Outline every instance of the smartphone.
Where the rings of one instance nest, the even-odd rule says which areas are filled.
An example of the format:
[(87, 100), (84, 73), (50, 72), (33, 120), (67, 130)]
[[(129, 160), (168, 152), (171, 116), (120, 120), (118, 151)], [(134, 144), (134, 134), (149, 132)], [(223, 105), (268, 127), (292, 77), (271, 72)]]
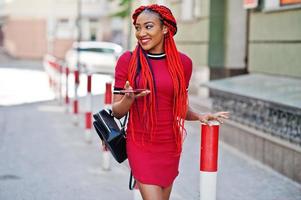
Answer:
[(114, 89), (113, 94), (122, 94), (131, 93), (138, 94), (144, 91), (146, 91), (149, 89), (126, 89), (122, 90), (115, 90)]

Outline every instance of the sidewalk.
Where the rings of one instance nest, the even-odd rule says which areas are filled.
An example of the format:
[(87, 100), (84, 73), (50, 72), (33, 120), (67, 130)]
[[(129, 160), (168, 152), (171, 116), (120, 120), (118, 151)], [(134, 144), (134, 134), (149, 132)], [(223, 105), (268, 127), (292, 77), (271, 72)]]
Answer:
[(3, 48), (0, 48), (0, 68), (15, 68), (26, 69), (39, 70), (43, 70), (42, 64), (42, 60), (32, 59), (20, 59), (14, 58), (7, 54)]
[[(101, 169), (101, 151), (98, 137), (94, 131), (92, 144), (87, 144), (84, 139), (84, 119), (82, 113), (80, 119), (80, 126), (73, 126), (72, 115), (65, 113), (65, 109), (55, 101), (27, 104), (9, 107), (0, 107), (0, 200), (30, 200), (34, 199), (53, 200), (114, 200), (118, 199), (127, 200), (133, 199), (133, 194), (128, 189), (129, 170), (126, 163), (120, 165), (112, 159), (112, 170), (107, 172)], [(217, 192), (217, 200), (301, 200), (301, 186), (249, 159), (224, 144), (220, 143), (219, 156), (219, 164)], [(199, 124), (190, 122), (186, 125), (188, 134), (184, 146), (183, 154), (180, 165), (180, 174), (174, 185), (171, 200), (199, 200), (199, 145), (200, 137)], [(102, 107), (103, 95), (93, 96), (94, 113)], [(80, 109), (85, 105), (82, 101)]]
[(59, 106), (54, 102), (47, 102), (10, 107), (0, 107), (0, 138), (0, 200), (69, 200), (120, 199), (131, 200), (131, 192), (127, 189), (128, 179), (128, 169), (122, 165), (118, 165), (113, 161), (112, 170), (108, 172), (101, 171), (101, 155), (100, 146), (95, 133), (92, 144), (87, 144), (84, 140), (84, 129), (82, 124), (78, 127), (74, 126), (72, 122), (72, 115), (64, 114), (64, 108)]

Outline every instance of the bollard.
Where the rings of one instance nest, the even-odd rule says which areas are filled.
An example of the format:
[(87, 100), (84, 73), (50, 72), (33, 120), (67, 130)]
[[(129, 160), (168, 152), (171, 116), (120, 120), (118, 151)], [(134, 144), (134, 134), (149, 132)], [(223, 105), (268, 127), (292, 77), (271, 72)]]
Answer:
[(78, 125), (78, 114), (79, 110), (78, 105), (79, 107), (78, 102), (78, 95), (79, 79), (79, 72), (80, 71), (76, 70), (74, 72), (74, 95), (73, 106), (74, 122), (75, 125)]
[(105, 95), (104, 106), (105, 108), (109, 108), (111, 107), (112, 99), (112, 84), (111, 82), (107, 82), (106, 84)]
[(59, 95), (58, 100), (60, 105), (64, 104), (62, 103), (63, 101), (62, 86), (62, 82), (63, 68), (62, 64), (58, 63), (57, 62), (57, 66), (59, 74), (58, 89), (59, 94), (57, 95)]
[(53, 88), (53, 81), (51, 75), (49, 75), (48, 80), (49, 82), (49, 86), (52, 90)]
[(60, 71), (58, 70), (60, 70), (59, 65), (57, 62), (56, 58), (53, 57), (52, 59), (48, 61), (48, 63), (50, 67), (50, 72), (49, 77), (50, 75), (49, 81), (50, 79), (50, 86), (52, 89), (55, 95), (55, 98), (59, 100), (59, 96), (58, 92), (59, 82), (58, 75)]
[(69, 75), (69, 68), (70, 67), (66, 66), (65, 71), (65, 80), (66, 78), (65, 83), (65, 99), (66, 111), (68, 114), (69, 110), (69, 94), (68, 96), (69, 87), (68, 89), (69, 85), (68, 81)]
[[(111, 82), (107, 82), (106, 85), (104, 99), (104, 108), (111, 108), (112, 98), (112, 84)], [(109, 170), (110, 168), (110, 153), (106, 146), (104, 145), (102, 145), (102, 148), (103, 166), (102, 166), (104, 170)]]
[(92, 107), (92, 97), (91, 93), (92, 81), (92, 75), (88, 73), (87, 76), (87, 88), (86, 105), (85, 122), (85, 138), (88, 143), (91, 143), (92, 141)]
[(51, 62), (51, 63), (53, 70), (53, 79), (52, 77), (53, 83), (53, 88), (55, 95), (55, 96), (59, 103), (61, 102), (61, 95), (60, 91), (61, 87), (61, 66), (56, 59), (55, 61)]
[(133, 190), (134, 194), (134, 200), (143, 200), (138, 187), (137, 183), (136, 183)]
[(216, 200), (216, 183), (217, 175), (218, 153), (218, 146), (219, 126), (219, 122), (211, 121), (210, 125), (202, 124), (201, 127), (201, 138), (200, 161), (200, 200)]
[(52, 90), (53, 90), (55, 97), (55, 99), (59, 99), (58, 100), (61, 105), (61, 88), (62, 68), (58, 59), (55, 57), (51, 55), (48, 54), (44, 56), (43, 61), (43, 65), (47, 74), (48, 74), (49, 80), (49, 85)]

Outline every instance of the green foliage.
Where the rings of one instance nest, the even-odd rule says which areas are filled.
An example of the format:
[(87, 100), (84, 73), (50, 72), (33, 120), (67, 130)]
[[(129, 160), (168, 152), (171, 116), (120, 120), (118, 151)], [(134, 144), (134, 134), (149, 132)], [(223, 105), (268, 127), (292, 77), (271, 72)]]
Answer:
[[(129, 16), (130, 16), (131, 9), (130, 11), (131, 5), (131, 1), (133, 0), (118, 0), (119, 4), (120, 8), (119, 6), (119, 11), (116, 12), (111, 14), (110, 17), (118, 17), (125, 18)], [(110, 0), (113, 1), (115, 0)]]
[(119, 0), (120, 4), (119, 2), (119, 5), (124, 6), (129, 6), (131, 2), (131, 0)]

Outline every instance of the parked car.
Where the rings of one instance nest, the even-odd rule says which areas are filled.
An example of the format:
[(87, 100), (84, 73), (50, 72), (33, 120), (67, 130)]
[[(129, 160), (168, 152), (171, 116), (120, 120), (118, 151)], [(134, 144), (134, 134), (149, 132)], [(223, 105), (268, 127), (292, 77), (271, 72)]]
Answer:
[[(75, 42), (70, 50), (68, 50), (65, 56), (65, 61), (68, 67), (72, 70), (77, 69), (77, 64), (79, 59), (80, 69), (82, 71), (88, 71), (94, 73), (113, 74), (115, 69), (115, 65), (117, 60), (119, 56), (122, 52), (122, 47), (117, 44), (108, 42), (88, 41), (83, 41), (81, 42)], [(77, 55), (79, 51), (79, 56)]]

